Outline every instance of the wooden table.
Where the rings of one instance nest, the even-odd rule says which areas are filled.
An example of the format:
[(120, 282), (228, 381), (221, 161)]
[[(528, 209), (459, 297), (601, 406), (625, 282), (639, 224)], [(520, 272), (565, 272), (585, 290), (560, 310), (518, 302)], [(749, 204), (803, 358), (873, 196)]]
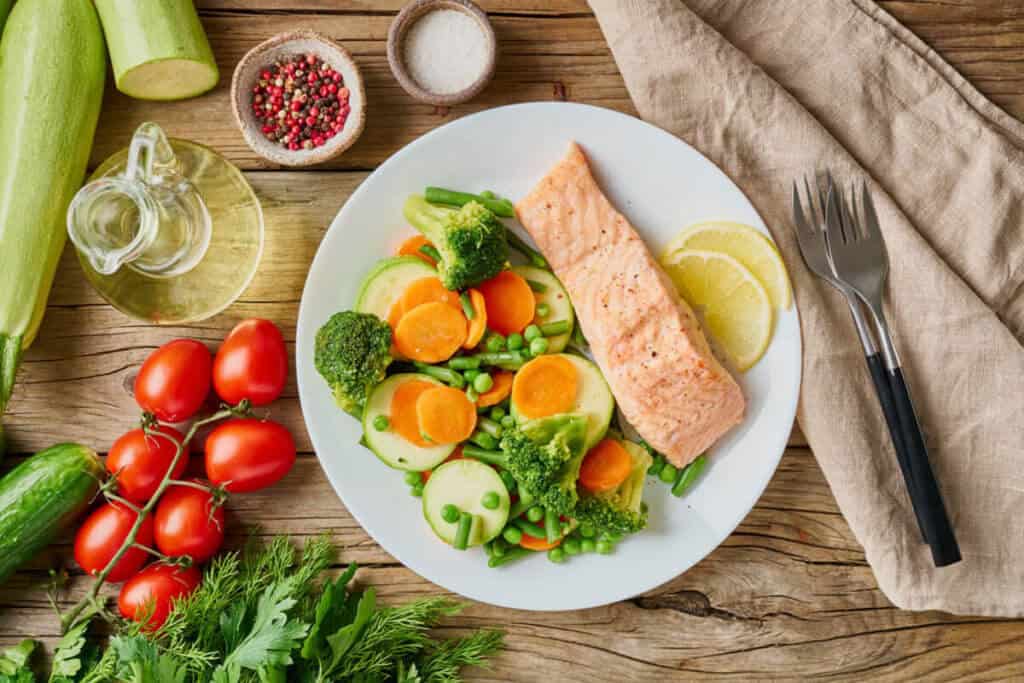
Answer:
[[(583, 0), (486, 0), (503, 51), (494, 83), (474, 103), (449, 110), (416, 104), (402, 92), (386, 66), (385, 41), (389, 22), (404, 0), (197, 0), (223, 76), (213, 94), (181, 103), (157, 104), (131, 100), (112, 91), (106, 97), (91, 164), (125, 145), (139, 122), (156, 120), (172, 135), (212, 145), (245, 170), (263, 203), (268, 227), (266, 248), (258, 276), (239, 301), (224, 314), (194, 326), (163, 329), (129, 320), (107, 305), (88, 287), (69, 248), (65, 251), (39, 339), (27, 354), (6, 420), (14, 453), (27, 454), (62, 440), (80, 441), (103, 451), (137, 419), (130, 388), (141, 361), (155, 347), (178, 336), (192, 336), (214, 346), (241, 317), (258, 316), (278, 321), (292, 343), (299, 298), (309, 263), (330, 220), (371, 169), (417, 136), (469, 112), (514, 102), (557, 99), (587, 102), (632, 113), (631, 102), (597, 24)], [(453, 623), (457, 626), (503, 625), (508, 631), (508, 648), (492, 672), (472, 672), (473, 680), (561, 681), (662, 681), (705, 676), (737, 679), (815, 677), (954, 680), (1024, 677), (1024, 622), (896, 610), (882, 595), (803, 437), (796, 431), (776, 475), (758, 505), (724, 544), (692, 570), (647, 595), (599, 609), (555, 614), (520, 612), (473, 604)], [(365, 133), (353, 149), (323, 169), (295, 172), (270, 168), (246, 147), (229, 112), (228, 86), (233, 66), (250, 47), (284, 28), (312, 27), (341, 41), (362, 65), (371, 110)], [(381, 551), (346, 512), (322, 474), (304, 429), (293, 380), (272, 413), (291, 428), (303, 453), (291, 474), (272, 490), (233, 498), (229, 505), (230, 542), (237, 544), (250, 525), (260, 524), (262, 533), (307, 537), (329, 531), (345, 548), (343, 560), (362, 563), (361, 575), (391, 601), (440, 591)], [(998, 103), (1019, 116), (1024, 115), (1024, 8), (1018, 0), (910, 0), (885, 2), (885, 7), (926, 39)], [(44, 593), (47, 568), (71, 557), (67, 538), (0, 587), (0, 644), (31, 636), (53, 645), (59, 630)], [(87, 584), (80, 575), (72, 580), (67, 599), (79, 597)]]

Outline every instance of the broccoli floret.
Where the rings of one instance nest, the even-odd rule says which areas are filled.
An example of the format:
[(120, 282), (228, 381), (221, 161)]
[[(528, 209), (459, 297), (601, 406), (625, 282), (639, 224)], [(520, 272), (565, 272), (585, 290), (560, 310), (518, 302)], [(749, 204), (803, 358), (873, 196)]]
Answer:
[(352, 311), (343, 311), (335, 314), (318, 330), (315, 341), (314, 365), (319, 373), (328, 383), (339, 406), (344, 410), (357, 417), (361, 416), (369, 391), (385, 378), (386, 369), (392, 361), (390, 350), (392, 338), (390, 326), (374, 315)]
[(505, 227), (493, 213), (478, 202), (472, 201), (459, 208), (455, 208), (430, 204), (422, 195), (411, 195), (404, 206), (404, 215), (411, 225), (420, 231), (435, 246), (441, 257), (438, 267), (440, 278), (448, 290), (463, 290), (495, 276), (503, 269), (508, 259), (508, 247)]
[(647, 512), (642, 500), (644, 482), (647, 470), (654, 460), (647, 451), (639, 445), (623, 440), (622, 443), (632, 458), (633, 464), (630, 474), (620, 486), (610, 491), (594, 494), (584, 492), (580, 497), (573, 516), (581, 524), (585, 522), (602, 531), (622, 533), (633, 533), (645, 528), (647, 521)]
[(522, 489), (533, 495), (538, 504), (561, 515), (571, 515), (578, 499), (576, 484), (583, 457), (588, 418), (579, 414), (565, 414), (531, 421), (506, 432), (501, 439), (500, 447), (505, 456), (504, 466), (512, 475)]

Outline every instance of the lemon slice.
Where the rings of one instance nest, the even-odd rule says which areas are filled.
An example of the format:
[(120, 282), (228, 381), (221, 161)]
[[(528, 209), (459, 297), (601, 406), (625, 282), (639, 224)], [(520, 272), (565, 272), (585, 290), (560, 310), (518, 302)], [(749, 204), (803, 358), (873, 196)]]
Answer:
[(773, 308), (767, 289), (745, 266), (732, 256), (714, 251), (681, 249), (664, 258), (663, 265), (682, 296), (694, 309), (702, 312), (705, 326), (711, 335), (725, 350), (736, 369), (744, 372), (758, 361), (770, 343), (773, 325)]
[(717, 221), (707, 221), (690, 226), (671, 241), (662, 259), (664, 265), (674, 252), (684, 249), (714, 251), (729, 255), (737, 260), (759, 279), (768, 293), (772, 304), (779, 309), (788, 309), (792, 301), (791, 287), (784, 263), (774, 244), (762, 233), (750, 226), (733, 222)]

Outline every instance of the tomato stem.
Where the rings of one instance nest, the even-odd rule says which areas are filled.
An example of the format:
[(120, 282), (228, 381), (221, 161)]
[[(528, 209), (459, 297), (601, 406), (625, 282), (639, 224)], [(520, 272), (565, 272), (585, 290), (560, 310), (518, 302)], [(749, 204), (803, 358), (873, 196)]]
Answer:
[(114, 502), (131, 510), (138, 515), (142, 513), (142, 508), (122, 497), (108, 490), (104, 490), (103, 494), (109, 501)]
[(169, 434), (152, 428), (160, 424), (143, 416), (143, 428), (148, 434), (159, 435), (175, 444), (176, 452), (158, 487), (147, 503), (141, 509), (132, 505), (138, 512), (134, 523), (121, 546), (99, 574), (87, 594), (72, 607), (61, 619), (62, 631), (66, 633), (87, 606), (95, 603), (100, 590), (109, 574), (128, 550), (136, 545), (136, 538), (146, 516), (150, 514), (164, 492), (172, 481), (172, 473), (183, 456), (190, 442), (201, 427), (231, 417), (244, 417), (251, 414), (251, 403), (246, 399), (234, 406), (223, 405), (220, 410), (207, 417), (195, 421), (181, 441)]

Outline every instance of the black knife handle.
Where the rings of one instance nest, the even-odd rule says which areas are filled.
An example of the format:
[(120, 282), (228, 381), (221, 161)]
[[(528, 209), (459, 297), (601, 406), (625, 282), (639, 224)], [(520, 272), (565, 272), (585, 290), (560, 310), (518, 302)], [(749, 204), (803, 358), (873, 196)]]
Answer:
[[(880, 353), (876, 353), (866, 356), (866, 360), (876, 392), (891, 438), (909, 498), (913, 501), (912, 491), (914, 486), (914, 481), (898, 415), (896, 409), (891, 386)], [(926, 528), (917, 505), (912, 505), (923, 540), (927, 542)]]
[(912, 501), (924, 528), (924, 535), (930, 547), (935, 566), (942, 567), (961, 561), (961, 554), (936, 480), (930, 463), (926, 446), (907, 385), (900, 366), (888, 370), (896, 412), (901, 425), (913, 482), (910, 492)]

